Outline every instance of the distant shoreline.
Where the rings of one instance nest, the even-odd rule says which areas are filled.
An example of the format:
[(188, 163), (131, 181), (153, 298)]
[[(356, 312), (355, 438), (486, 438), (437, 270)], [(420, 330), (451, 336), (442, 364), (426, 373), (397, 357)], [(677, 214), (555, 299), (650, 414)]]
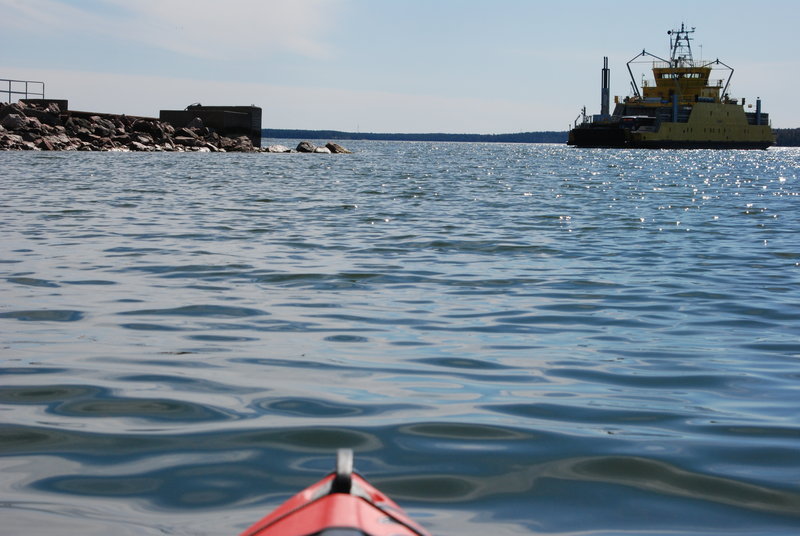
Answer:
[[(514, 143), (543, 143), (566, 144), (568, 131), (545, 131), (504, 134), (459, 134), (437, 133), (379, 133), (351, 132), (331, 130), (281, 129), (262, 129), (262, 137), (280, 139), (317, 139), (340, 140), (415, 141), (453, 142), (491, 142)], [(800, 128), (773, 129), (776, 136), (776, 146), (800, 146)]]
[(437, 133), (378, 133), (350, 132), (330, 130), (276, 129), (262, 129), (262, 137), (280, 139), (315, 139), (338, 140), (401, 141), (469, 142), (537, 143), (566, 143), (568, 133), (564, 131), (549, 131), (506, 134), (459, 134)]

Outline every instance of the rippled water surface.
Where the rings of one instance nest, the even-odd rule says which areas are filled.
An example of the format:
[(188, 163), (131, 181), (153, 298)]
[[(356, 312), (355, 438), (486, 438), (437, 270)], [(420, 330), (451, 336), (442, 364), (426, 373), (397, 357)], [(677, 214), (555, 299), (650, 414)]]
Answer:
[(332, 468), (335, 448), (354, 448), (357, 468), (435, 534), (793, 534), (800, 526), (800, 151), (788, 149), (761, 151), (666, 151), (578, 150), (560, 146), (350, 142), (353, 155), (0, 153), (0, 505), (2, 534), (233, 535)]

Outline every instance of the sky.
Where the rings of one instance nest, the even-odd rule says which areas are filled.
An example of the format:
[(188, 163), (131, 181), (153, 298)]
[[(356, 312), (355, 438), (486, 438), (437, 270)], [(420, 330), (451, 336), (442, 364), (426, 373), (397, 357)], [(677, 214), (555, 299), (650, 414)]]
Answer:
[[(157, 117), (160, 109), (184, 109), (188, 104), (261, 106), (263, 128), (326, 129), (349, 131), (421, 133), (436, 132), (489, 134), (568, 129), (585, 105), (588, 113), (599, 113), (602, 56), (609, 56), (612, 96), (631, 94), (626, 62), (644, 50), (668, 58), (668, 31), (683, 24), (696, 28), (692, 45), (696, 58), (719, 59), (734, 68), (729, 94), (753, 102), (759, 96), (774, 128), (800, 128), (800, 109), (795, 98), (800, 82), (800, 47), (796, 38), (800, 7), (798, 0), (671, 0), (667, 3), (621, 0), (224, 0), (0, 0), (0, 78), (44, 81), (46, 97), (69, 99), (70, 109)], [(7, 82), (0, 81), (0, 102), (7, 101)]]

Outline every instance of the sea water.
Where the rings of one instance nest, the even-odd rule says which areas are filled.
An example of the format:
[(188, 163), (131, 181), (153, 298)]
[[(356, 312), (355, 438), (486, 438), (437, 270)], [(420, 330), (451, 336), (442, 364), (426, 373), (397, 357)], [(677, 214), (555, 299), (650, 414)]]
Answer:
[(435, 534), (793, 534), (800, 525), (800, 151), (666, 151), (580, 150), (557, 145), (346, 142), (354, 154), (151, 154), (0, 152), (0, 534), (234, 535), (332, 468), (336, 448), (353, 448), (357, 469)]

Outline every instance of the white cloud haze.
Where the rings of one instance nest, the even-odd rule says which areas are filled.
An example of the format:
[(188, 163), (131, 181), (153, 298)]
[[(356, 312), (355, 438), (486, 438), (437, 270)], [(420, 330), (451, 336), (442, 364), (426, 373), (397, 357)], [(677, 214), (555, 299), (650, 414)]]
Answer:
[(13, 28), (24, 31), (32, 36), (56, 33), (75, 34), (95, 34), (160, 48), (189, 56), (211, 59), (224, 59), (233, 55), (292, 53), (308, 57), (323, 58), (329, 54), (330, 45), (324, 43), (321, 38), (329, 21), (334, 17), (338, 2), (334, 0), (227, 0), (223, 2), (216, 0), (104, 0), (103, 9), (81, 2), (66, 3), (56, 0), (2, 0), (1, 5), (0, 27)]

